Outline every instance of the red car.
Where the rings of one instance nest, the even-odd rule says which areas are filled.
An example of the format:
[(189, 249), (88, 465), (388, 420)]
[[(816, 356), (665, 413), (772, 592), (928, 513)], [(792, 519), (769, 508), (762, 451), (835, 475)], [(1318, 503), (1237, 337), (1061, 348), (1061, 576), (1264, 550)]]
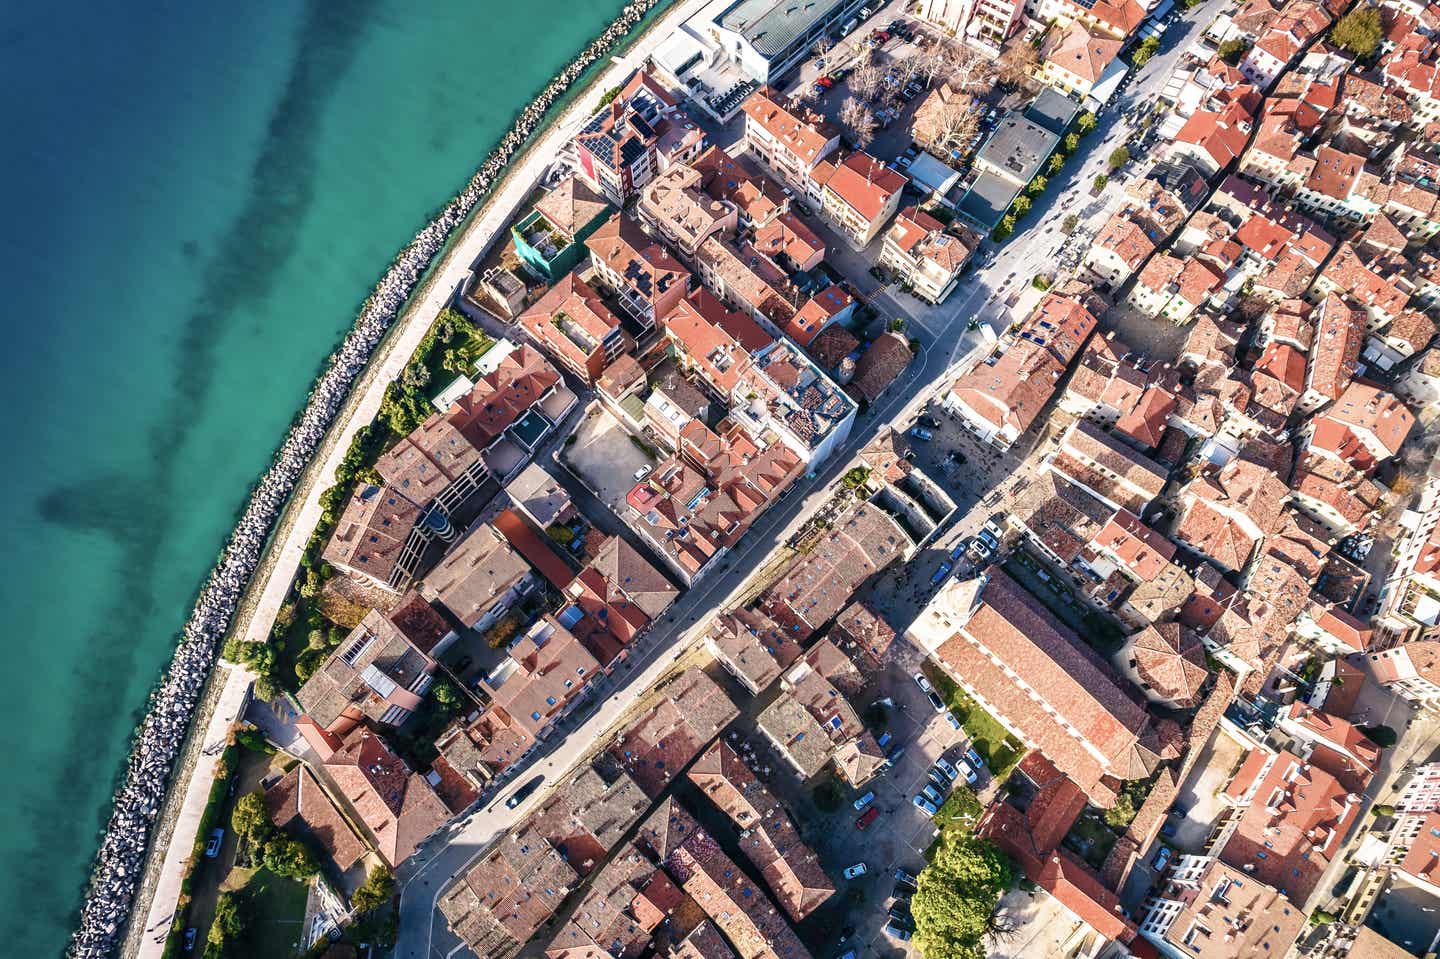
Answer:
[(872, 807), (856, 820), (856, 829), (863, 831), (878, 818), (880, 811), (878, 807)]
[(827, 90), (831, 89), (834, 85), (834, 80), (827, 76), (821, 76), (815, 81), (817, 85), (822, 87)]

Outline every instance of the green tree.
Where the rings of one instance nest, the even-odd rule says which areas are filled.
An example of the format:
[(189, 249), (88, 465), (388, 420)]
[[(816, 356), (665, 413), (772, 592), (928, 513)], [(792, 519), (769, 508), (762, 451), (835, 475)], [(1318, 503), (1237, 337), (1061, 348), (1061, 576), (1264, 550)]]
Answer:
[(278, 874), (298, 880), (306, 879), (319, 873), (319, 864), (308, 846), (296, 839), (281, 834), (264, 845), (263, 860), (265, 867)]
[(359, 912), (364, 913), (373, 911), (386, 904), (393, 896), (395, 884), (393, 873), (383, 865), (377, 865), (372, 868), (365, 881), (352, 895), (352, 906)]
[(911, 908), (916, 928), (913, 939), (927, 959), (983, 959), (985, 952), (983, 942), (992, 914), (1000, 896), (1012, 883), (1013, 868), (1008, 858), (992, 843), (961, 829), (943, 831), (933, 859), (917, 877), (917, 890), (912, 899)]
[(1237, 65), (1249, 49), (1250, 43), (1246, 39), (1237, 37), (1222, 42), (1218, 48), (1217, 53), (1222, 60), (1231, 65)]
[(1068, 214), (1062, 222), (1062, 230), (1067, 234), (1073, 234), (1079, 223), (1078, 215), (1074, 214)]
[(1159, 48), (1159, 38), (1152, 36), (1145, 39), (1136, 47), (1132, 54), (1132, 64), (1135, 69), (1139, 69), (1152, 58)]
[(462, 699), (460, 694), (453, 684), (442, 679), (434, 685), (432, 691), (437, 703), (448, 712), (454, 712), (462, 707)]
[(905, 319), (897, 317), (889, 321), (888, 328), (889, 332), (902, 332), (905, 327)]
[(1043, 291), (1048, 290), (1051, 284), (1049, 279), (1043, 274), (1035, 274), (1032, 278), (1031, 285), (1036, 289)]
[(1086, 111), (1080, 114), (1076, 122), (1076, 127), (1079, 133), (1083, 135), (1087, 134), (1093, 130), (1097, 124), (1096, 116), (1092, 112)]
[(1065, 155), (1073, 154), (1078, 149), (1079, 143), (1079, 138), (1078, 134), (1071, 132), (1066, 135), (1062, 142), (1062, 148)]
[(1093, 186), (1096, 191), (1103, 190), (1108, 183), (1110, 178), (1107, 174), (1097, 174), (1093, 181)]
[(1123, 145), (1116, 148), (1112, 151), (1107, 159), (1107, 166), (1112, 173), (1124, 166), (1131, 158), (1128, 149)]
[(1006, 214), (992, 233), (993, 238), (997, 241), (1003, 241), (1009, 238), (1013, 233), (1016, 220), (1014, 214)]
[(1065, 159), (1063, 155), (1057, 153), (1051, 156), (1048, 166), (1048, 171), (1050, 175), (1056, 174), (1063, 168)]
[(1369, 5), (1358, 5), (1337, 22), (1332, 31), (1331, 40), (1337, 45), (1349, 51), (1359, 58), (1368, 58), (1374, 53), (1380, 42), (1382, 35), (1381, 17), (1377, 8)]
[(1041, 193), (1048, 187), (1048, 179), (1042, 175), (1038, 175), (1027, 185), (1026, 192), (1033, 196)]
[(1016, 198), (1011, 209), (1017, 217), (1022, 216), (1030, 210), (1031, 206), (1031, 201), (1029, 197), (1022, 195)]
[(264, 842), (274, 830), (273, 824), (266, 807), (262, 793), (258, 790), (240, 797), (236, 802), (231, 814), (231, 827), (238, 835), (250, 838), (258, 842)]
[(248, 910), (245, 902), (235, 891), (222, 891), (216, 901), (212, 921), (207, 938), (208, 942), (217, 946), (222, 946), (235, 940), (242, 933), (247, 917)]
[(1129, 826), (1135, 817), (1137, 810), (1131, 797), (1128, 793), (1122, 792), (1113, 806), (1104, 811), (1104, 820), (1106, 824), (1116, 829), (1123, 829)]

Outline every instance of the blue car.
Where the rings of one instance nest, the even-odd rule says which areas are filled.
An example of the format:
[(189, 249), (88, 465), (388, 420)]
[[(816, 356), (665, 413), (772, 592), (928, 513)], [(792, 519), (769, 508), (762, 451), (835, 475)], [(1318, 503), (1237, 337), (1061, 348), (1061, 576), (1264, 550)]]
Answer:
[(956, 562), (963, 557), (966, 551), (967, 545), (966, 541), (962, 540), (951, 551), (949, 555), (949, 559), (952, 563)]
[(932, 577), (931, 584), (936, 585), (943, 581), (948, 576), (952, 569), (950, 562), (943, 562)]

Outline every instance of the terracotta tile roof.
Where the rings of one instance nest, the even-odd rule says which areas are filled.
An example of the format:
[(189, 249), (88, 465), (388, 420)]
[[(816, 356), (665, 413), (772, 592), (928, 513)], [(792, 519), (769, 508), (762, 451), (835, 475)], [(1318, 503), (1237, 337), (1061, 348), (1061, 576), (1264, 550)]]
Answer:
[(698, 669), (691, 668), (660, 690), (663, 697), (642, 716), (633, 722), (612, 741), (607, 751), (653, 800), (667, 786), (739, 712), (722, 688)]
[(1384, 331), (1385, 338), (1393, 344), (1400, 344), (1412, 354), (1421, 352), (1429, 345), (1437, 331), (1437, 323), (1427, 315), (1417, 310), (1407, 309), (1398, 316)]
[(1114, 215), (1108, 220), (1094, 240), (1093, 246), (1111, 251), (1117, 256), (1133, 271), (1155, 250), (1155, 243), (1147, 234), (1142, 224), (1121, 212)]
[(1114, 512), (1112, 508), (1055, 471), (1047, 470), (1038, 474), (1016, 494), (1011, 504), (1011, 516), (1062, 562), (1068, 564), (1077, 557)]
[(535, 210), (541, 213), (547, 222), (564, 234), (572, 238), (592, 221), (608, 209), (608, 202), (584, 180), (572, 173), (549, 191), (535, 206)]
[(1114, 430), (1146, 448), (1154, 449), (1160, 445), (1171, 414), (1177, 406), (1176, 398), (1164, 388), (1152, 385), (1147, 388), (1134, 408), (1122, 414), (1115, 424)]
[(1182, 906), (1163, 936), (1171, 953), (1194, 956), (1198, 959), (1248, 959), (1259, 956), (1285, 956), (1291, 952), (1306, 924), (1305, 913), (1287, 898), (1249, 872), (1238, 869), (1218, 860), (1210, 860), (1195, 882), (1180, 886), (1173, 884), (1162, 894), (1164, 899), (1179, 902)]
[(875, 339), (861, 356), (856, 365), (855, 376), (848, 388), (871, 403), (876, 402), (902, 374), (914, 357), (906, 339), (898, 333), (888, 332)]
[(1050, 291), (1042, 300), (1036, 310), (1022, 325), (1015, 342), (992, 364), (980, 364), (955, 382), (951, 391), (979, 414), (998, 426), (1011, 426), (1018, 432), (1025, 432), (1054, 392), (1065, 369), (1074, 358), (1097, 324), (1095, 315), (1077, 300)]
[(434, 415), (444, 417), (477, 449), (486, 449), (511, 426), (518, 421), (555, 386), (561, 382), (560, 375), (541, 353), (528, 345), (522, 345), (509, 353), (492, 372), (478, 378), (473, 389), (461, 397), (444, 413)]
[[(1093, 32), (1080, 21), (1072, 21), (1063, 31), (1057, 34), (1047, 43), (1042, 55), (1045, 61), (1058, 67), (1090, 84), (1097, 82), (1108, 66), (1116, 57), (1123, 46), (1123, 42), (1103, 33)], [(1139, 7), (1132, 2), (1131, 6)]]
[(962, 582), (948, 584), (922, 615), (954, 629), (954, 636), (940, 645), (935, 654), (950, 674), (1002, 709), (1006, 722), (1012, 723), (1053, 763), (1102, 807), (1113, 802), (1114, 792), (1101, 781), (1106, 778), (1130, 779), (1147, 777), (1159, 761), (1160, 745), (1150, 717), (1105, 663), (1004, 573), (993, 568), (980, 583), (978, 596)]
[(794, 264), (803, 265), (817, 255), (823, 256), (826, 250), (825, 242), (807, 226), (793, 212), (785, 212), (755, 231), (754, 246), (768, 256), (775, 257), (784, 253)]
[(497, 515), (492, 522), (495, 529), (543, 576), (558, 589), (564, 590), (574, 578), (574, 572), (549, 543), (533, 530), (519, 514), (508, 507)]
[(1403, 311), (1408, 300), (1408, 294), (1393, 283), (1368, 267), (1362, 260), (1351, 243), (1343, 243), (1335, 256), (1326, 266), (1321, 275), (1332, 284), (1337, 292), (1358, 303), (1374, 315), (1381, 317), (1395, 317)]
[(392, 868), (407, 859), (421, 842), (450, 817), (450, 812), (421, 775), (411, 770), (379, 736), (359, 726), (345, 738), (339, 751), (324, 762), (327, 772), (340, 787), (354, 810), (376, 841), (379, 854)]
[(1376, 462), (1397, 454), (1415, 423), (1415, 416), (1396, 396), (1366, 383), (1352, 382), (1326, 412), (1316, 420), (1310, 447), (1332, 453), (1364, 471), (1370, 469)]
[(1352, 380), (1364, 339), (1365, 321), (1363, 312), (1351, 309), (1337, 294), (1328, 294), (1317, 312), (1317, 331), (1307, 387), (1328, 400), (1336, 400)]
[(1135, 662), (1135, 668), (1143, 683), (1158, 696), (1183, 709), (1198, 705), (1202, 687), (1209, 676), (1203, 645), (1197, 634), (1174, 621), (1149, 625), (1129, 639), (1129, 655)]
[(738, 607), (720, 614), (705, 634), (705, 642), (728, 668), (740, 675), (755, 689), (763, 691), (780, 678), (782, 672), (802, 655), (802, 647), (761, 611)]
[(883, 666), (887, 660), (887, 654), (897, 635), (895, 628), (889, 625), (876, 609), (866, 602), (858, 601), (848, 606), (837, 618), (830, 632), (830, 638), (851, 656), (862, 654), (875, 666)]
[(355, 832), (306, 765), (297, 764), (279, 780), (265, 790), (264, 799), (267, 811), (275, 826), (286, 830), (297, 823), (302, 831), (319, 844), (340, 872), (345, 872), (367, 853), (367, 845)]
[(881, 161), (863, 152), (855, 152), (844, 158), (825, 184), (825, 189), (837, 196), (866, 221), (872, 221), (882, 213), (891, 197), (902, 190), (908, 181), (907, 177), (890, 168)]
[(1161, 575), (1174, 557), (1177, 547), (1154, 529), (1144, 524), (1132, 513), (1121, 509), (1108, 521), (1095, 538), (1096, 546), (1105, 549), (1137, 579), (1143, 582), (1152, 580)]
[(691, 767), (687, 777), (741, 830), (740, 849), (760, 873), (781, 907), (793, 922), (799, 922), (818, 908), (836, 891), (820, 864), (818, 855), (801, 839), (799, 831), (785, 808), (726, 743), (716, 741)]
[[(300, 688), (295, 696), (307, 716), (319, 725), (342, 736), (361, 718), (397, 725), (420, 705), (421, 697), (414, 689), (423, 689), (437, 665), (430, 657), (413, 645), (393, 623), (377, 610), (371, 610)], [(407, 710), (397, 718), (392, 709)]]
[(780, 624), (802, 640), (834, 618), (849, 602), (852, 595), (866, 579), (902, 555), (912, 544), (905, 532), (889, 515), (866, 502), (861, 502), (838, 518), (813, 551), (799, 557), (781, 579), (762, 595), (761, 606)]
[(1157, 292), (1165, 291), (1171, 284), (1175, 282), (1185, 268), (1185, 261), (1162, 251), (1152, 257), (1140, 272), (1137, 282), (1141, 286)]
[(1190, 144), (1204, 151), (1218, 167), (1222, 168), (1243, 152), (1248, 140), (1251, 117), (1242, 104), (1235, 102), (1226, 105), (1221, 111), (1198, 110), (1190, 117), (1176, 134), (1175, 141)]
[(834, 318), (853, 305), (854, 299), (839, 286), (831, 284), (808, 298), (784, 325), (784, 333), (802, 347), (809, 347), (817, 335), (830, 324)]
[(762, 891), (754, 886), (707, 831), (673, 799), (667, 799), (641, 827), (641, 837), (663, 861), (664, 867), (731, 943), (740, 959), (811, 959), (808, 951)]
[(662, 321), (668, 340), (684, 352), (685, 356), (700, 369), (704, 377), (718, 393), (728, 396), (740, 380), (742, 373), (749, 365), (752, 354), (770, 345), (774, 340), (749, 316), (741, 312), (729, 310), (707, 290), (700, 288), (689, 293)]
[(807, 348), (812, 356), (826, 371), (834, 371), (840, 366), (841, 362), (860, 347), (860, 340), (842, 325), (832, 324), (816, 335)]
[(837, 135), (833, 128), (817, 114), (805, 108), (796, 108), (785, 105), (781, 94), (769, 87), (762, 87), (750, 96), (742, 106), (748, 120), (756, 123), (803, 161), (812, 165), (819, 160), (827, 143)]
[[(788, 204), (781, 188), (767, 177), (760, 173), (744, 159), (735, 159), (719, 146), (712, 146), (692, 162), (691, 166), (702, 174), (702, 188), (713, 197), (733, 204), (754, 224), (770, 224)], [(803, 229), (802, 236), (810, 231)]]
[[(1235, 829), (1219, 853), (1219, 859), (1302, 903), (1307, 900), (1336, 854), (1359, 813), (1359, 797), (1348, 792), (1333, 776), (1285, 751), (1273, 755), (1259, 750), (1249, 756), (1241, 775), (1251, 772), (1253, 779), (1232, 784), (1226, 792), (1243, 807)], [(1252, 770), (1252, 760), (1258, 752), (1261, 769)]]

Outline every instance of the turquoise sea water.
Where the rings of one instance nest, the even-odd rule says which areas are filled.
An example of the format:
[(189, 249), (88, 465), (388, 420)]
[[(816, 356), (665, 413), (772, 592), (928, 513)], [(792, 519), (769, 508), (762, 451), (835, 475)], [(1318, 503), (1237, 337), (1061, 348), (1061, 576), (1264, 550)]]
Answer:
[(7, 427), (0, 479), (0, 627), (7, 718), (0, 770), (0, 955), (48, 956), (63, 950), (131, 731), (203, 577), (316, 372), (391, 256), (466, 179), (523, 104), (616, 14), (620, 0), (449, 0), (413, 5), (390, 0), (274, 0), (254, 5), (81, 2), (10, 9), (0, 33), (0, 96), (7, 148), (0, 156), (5, 206), (0, 228), (5, 344), (0, 350), (0, 405)]

